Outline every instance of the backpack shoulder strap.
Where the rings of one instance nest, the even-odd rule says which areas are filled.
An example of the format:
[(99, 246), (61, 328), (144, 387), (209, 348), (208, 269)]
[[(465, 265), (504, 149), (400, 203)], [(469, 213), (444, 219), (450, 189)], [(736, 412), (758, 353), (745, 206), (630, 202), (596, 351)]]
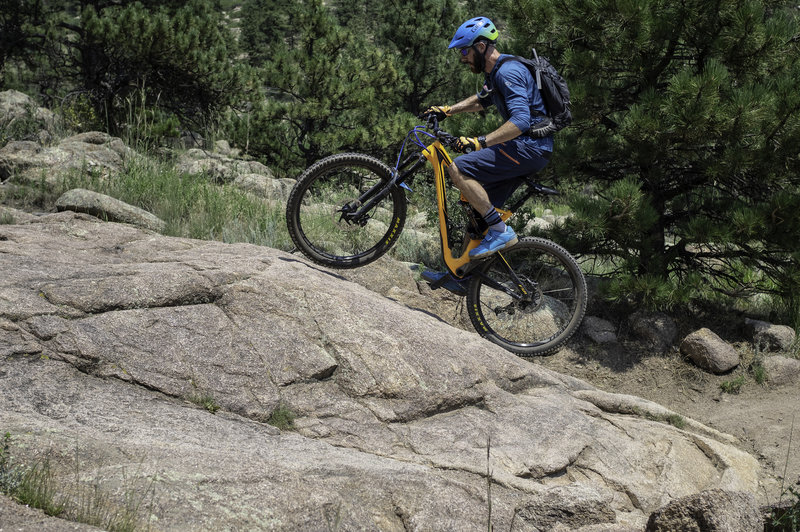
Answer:
[[(535, 60), (531, 60), (517, 55), (507, 55), (498, 59), (498, 63), (501, 63), (505, 61), (516, 61), (522, 63), (529, 71), (534, 78), (537, 89), (541, 90), (542, 86), (540, 69), (537, 68), (538, 60), (538, 54)], [(498, 64), (497, 68), (499, 68)], [(534, 53), (535, 55), (535, 48)]]
[(521, 62), (524, 64), (523, 58), (519, 56), (513, 55), (506, 55), (503, 57), (502, 55), (498, 60), (496, 66), (497, 70), (504, 62), (509, 61), (516, 61)]

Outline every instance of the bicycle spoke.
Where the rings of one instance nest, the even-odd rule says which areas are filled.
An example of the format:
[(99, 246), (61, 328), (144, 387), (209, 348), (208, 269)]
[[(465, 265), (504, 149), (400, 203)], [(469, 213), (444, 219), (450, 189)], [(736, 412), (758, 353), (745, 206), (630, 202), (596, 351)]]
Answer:
[(385, 189), (392, 173), (381, 162), (369, 156), (360, 154), (342, 154), (323, 159), (311, 167), (300, 177), (287, 202), (287, 221), (293, 242), (312, 260), (327, 266), (349, 268), (363, 265), (373, 261), (388, 251), (398, 238), (405, 220), (406, 206), (404, 193), (398, 188)]
[(540, 354), (565, 341), (578, 325), (585, 309), (585, 281), (573, 259), (562, 248), (541, 239), (522, 239), (517, 245), (490, 259), (472, 282), (468, 296), (468, 310), (477, 330), (482, 331), (487, 338), (515, 352), (523, 354)]

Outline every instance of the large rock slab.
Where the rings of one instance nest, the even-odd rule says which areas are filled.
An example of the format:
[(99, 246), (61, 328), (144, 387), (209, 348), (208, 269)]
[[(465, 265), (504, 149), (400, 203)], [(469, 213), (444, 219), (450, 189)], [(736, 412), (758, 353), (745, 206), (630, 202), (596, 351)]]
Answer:
[(14, 141), (33, 140), (44, 142), (49, 140), (59, 121), (56, 115), (49, 110), (39, 106), (30, 96), (15, 90), (0, 91), (0, 126), (6, 139)]
[(253, 174), (273, 178), (273, 175), (269, 168), (258, 162), (233, 158), (229, 148), (222, 153), (209, 151), (198, 148), (191, 148), (179, 154), (176, 168), (181, 172), (193, 175), (204, 174), (216, 182), (232, 182), (236, 176)]
[(41, 107), (29, 96), (21, 92), (14, 90), (10, 90), (0, 92), (0, 113), (3, 117), (3, 122), (6, 127), (12, 126), (15, 121), (30, 119), (36, 121), (42, 126), (53, 127), (55, 120), (55, 115), (50, 111)]
[[(516, 357), (469, 331), (455, 329), (431, 314), (411, 309), (297, 257), (267, 248), (164, 237), (126, 225), (99, 222), (89, 216), (63, 212), (16, 225), (0, 225), (0, 429), (12, 432), (22, 454), (34, 458), (45, 449), (69, 449), (53, 458), (74, 476), (75, 450), (112, 493), (125, 494), (125, 484), (152, 483), (159, 501), (146, 516), (162, 530), (211, 529), (270, 529), (339, 530), (472, 530), (485, 528), (490, 498), (495, 529), (643, 530), (650, 513), (675, 499), (713, 488), (756, 493), (760, 474), (756, 459), (731, 445), (731, 439), (693, 422), (676, 428), (626, 397), (609, 394)], [(276, 411), (289, 409), (295, 414), (294, 430), (282, 432), (266, 423)], [(198, 405), (197, 397), (211, 398), (220, 408), (215, 415)], [(410, 294), (415, 281), (402, 282)]]
[(108, 221), (127, 223), (155, 231), (163, 231), (166, 224), (153, 214), (104, 194), (84, 189), (72, 189), (61, 195), (57, 200), (55, 206), (58, 211), (69, 210), (89, 214)]
[(48, 183), (57, 183), (68, 171), (91, 171), (105, 176), (119, 173), (126, 158), (133, 156), (133, 152), (120, 139), (101, 132), (88, 132), (65, 138), (55, 146), (44, 146), (34, 141), (13, 141), (0, 148), (0, 181), (12, 178), (16, 182), (44, 181)]
[(176, 165), (176, 170), (181, 173), (204, 176), (211, 181), (217, 183), (229, 183), (240, 189), (270, 201), (279, 201), (285, 203), (296, 181), (288, 178), (276, 179), (268, 167), (256, 161), (238, 158), (238, 150), (232, 148), (224, 141), (217, 141), (215, 151), (210, 151), (198, 148), (191, 148), (179, 154)]

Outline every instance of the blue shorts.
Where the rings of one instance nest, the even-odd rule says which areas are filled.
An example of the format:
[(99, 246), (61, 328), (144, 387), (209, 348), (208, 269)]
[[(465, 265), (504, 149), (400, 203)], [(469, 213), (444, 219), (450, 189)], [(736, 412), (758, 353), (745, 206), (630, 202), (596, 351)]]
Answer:
[(500, 207), (504, 204), (526, 177), (539, 171), (546, 166), (550, 158), (550, 152), (544, 152), (533, 146), (533, 140), (526, 136), (520, 136), (507, 142), (462, 155), (455, 159), (454, 163), (461, 173), (479, 182), (486, 191), (492, 204), (496, 207)]

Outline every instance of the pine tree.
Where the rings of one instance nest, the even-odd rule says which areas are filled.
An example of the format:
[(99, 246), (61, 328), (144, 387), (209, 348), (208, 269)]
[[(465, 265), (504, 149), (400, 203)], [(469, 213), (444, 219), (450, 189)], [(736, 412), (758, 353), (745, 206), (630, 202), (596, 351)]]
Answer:
[(144, 94), (147, 106), (157, 106), (187, 121), (203, 121), (236, 98), (242, 90), (244, 71), (232, 62), (237, 50), (231, 31), (223, 26), (221, 13), (216, 2), (209, 0), (119, 3), (96, 0), (64, 1), (43, 3), (48, 8), (35, 18), (30, 16), (23, 26), (29, 50), (35, 50), (36, 56), (30, 63), (31, 81), (37, 84), (42, 92), (54, 98), (70, 93), (82, 94), (112, 133), (118, 133), (126, 117), (125, 101), (134, 94), (140, 99)]
[(293, 30), (290, 26), (289, 15), (292, 5), (280, 0), (248, 0), (242, 5), (241, 16), (241, 26), (240, 45), (247, 54), (249, 62), (253, 65), (261, 65), (271, 60), (272, 55), (284, 40), (293, 38)]
[[(395, 143), (403, 130), (402, 118), (398, 116), (398, 95), (403, 93), (403, 82), (391, 57), (358, 35), (338, 25), (333, 15), (321, 0), (303, 0), (287, 6), (293, 37), (273, 44), (270, 60), (262, 65), (261, 73), (268, 97), (261, 109), (239, 122), (249, 124), (246, 144), (256, 153), (264, 154), (268, 162), (285, 172), (304, 168), (323, 156), (340, 150), (377, 151), (391, 143)], [(237, 142), (244, 146), (244, 129), (240, 126)]]
[(32, 35), (23, 27), (33, 21), (38, 21), (41, 16), (41, 10), (38, 3), (32, 3), (21, 0), (0, 0), (0, 86), (2, 86), (6, 61), (13, 57), (21, 57), (26, 56), (32, 46)]
[(237, 49), (231, 33), (223, 24), (220, 12), (208, 0), (192, 0), (173, 10), (168, 7), (149, 8), (141, 3), (133, 3), (121, 8), (106, 8), (99, 12), (91, 8), (84, 9), (82, 20), (84, 31), (84, 47), (102, 59), (95, 64), (83, 69), (83, 84), (99, 96), (103, 96), (106, 109), (113, 108), (118, 99), (133, 91), (146, 91), (150, 105), (158, 105), (186, 121), (203, 122), (240, 95), (244, 72), (235, 66), (233, 59)]
[(400, 67), (410, 86), (403, 96), (403, 108), (414, 115), (430, 105), (459, 101), (469, 95), (475, 84), (475, 79), (459, 62), (455, 52), (446, 49), (455, 31), (468, 17), (465, 10), (452, 0), (411, 0), (387, 2), (382, 16), (378, 41), (396, 52)]
[(535, 47), (561, 67), (572, 88), (575, 125), (556, 139), (559, 175), (570, 175), (595, 187), (595, 196), (580, 196), (574, 204), (577, 216), (559, 238), (569, 239), (573, 248), (605, 258), (605, 266), (620, 276), (619, 294), (637, 292), (662, 305), (712, 289), (732, 296), (764, 291), (781, 293), (800, 325), (800, 227), (798, 187), (800, 183), (800, 42), (796, 10), (783, 0), (668, 1), (571, 0), (558, 4), (543, 0), (513, 2), (516, 16), (508, 19), (520, 41)]
[(338, 25), (345, 27), (354, 32), (360, 32), (373, 38), (378, 34), (383, 23), (383, 16), (385, 11), (390, 8), (394, 0), (387, 0), (380, 2), (366, 2), (362, 0), (333, 0), (325, 4), (330, 6), (332, 13), (335, 17)]

